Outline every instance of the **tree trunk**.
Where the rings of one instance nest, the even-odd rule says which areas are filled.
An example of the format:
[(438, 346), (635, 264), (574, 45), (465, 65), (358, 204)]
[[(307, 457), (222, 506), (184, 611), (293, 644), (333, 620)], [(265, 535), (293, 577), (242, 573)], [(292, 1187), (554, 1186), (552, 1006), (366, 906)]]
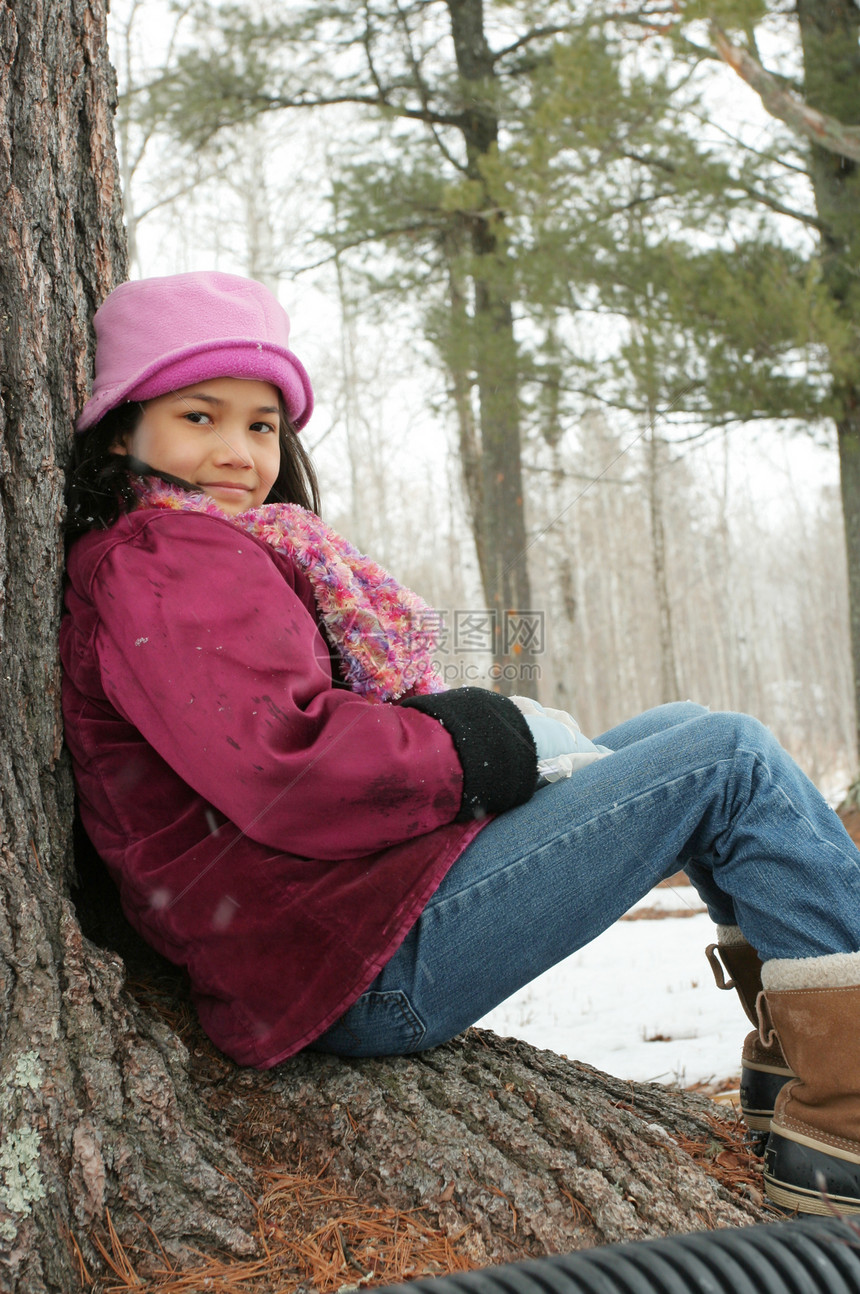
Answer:
[(857, 718), (860, 714), (860, 387), (854, 394), (853, 403), (837, 421), (840, 474), (840, 484), (843, 512), (847, 561), (849, 622), (853, 669), (855, 708), (855, 741), (860, 749), (860, 732)]
[[(499, 236), (502, 230), (503, 213), (473, 215), (471, 222), (474, 350), (481, 423), (481, 506), (483, 525), (481, 546), (487, 606), (494, 614), (494, 666), (499, 691), (536, 696), (534, 628), (527, 557), (520, 427), (518, 354), (514, 332), (508, 259)], [(468, 175), (484, 188), (483, 208), (491, 212), (494, 204), (481, 167), (497, 147), (499, 123), (492, 99), (495, 68), (485, 32), (482, 0), (447, 0), (458, 72), (464, 84), (461, 128), (466, 146)]]
[[(860, 12), (854, 0), (798, 0), (797, 11), (804, 57), (804, 96), (809, 105), (848, 125), (860, 122)], [(810, 171), (817, 213), (822, 228), (821, 245), (824, 283), (837, 314), (856, 329), (860, 314), (860, 284), (856, 275), (860, 258), (860, 170), (857, 163), (812, 142), (810, 146)], [(860, 356), (855, 345), (830, 356), (842, 476), (841, 488), (845, 515), (851, 637), (856, 706), (855, 729), (860, 747), (860, 462)]]
[(444, 337), (440, 339), (439, 348), (451, 380), (452, 397), (457, 418), (459, 458), (470, 525), (473, 534), (482, 587), (486, 590), (492, 586), (492, 575), (485, 550), (485, 528), (480, 440), (474, 414), (472, 396), (472, 365), (470, 361), (470, 323), (463, 275), (458, 263), (462, 250), (447, 238), (445, 259), (449, 286), (449, 321)]
[[(705, 1098), (657, 1085), (623, 1081), (521, 1042), (473, 1029), (446, 1045), (417, 1056), (351, 1062), (305, 1052), (267, 1075), (244, 1076), (243, 1082), (256, 1087), (254, 1137), (259, 1153), (271, 1162), (301, 1162), (306, 1173), (324, 1169), (349, 1190), (360, 1189), (362, 1200), (399, 1209), (420, 1208), (454, 1243), (458, 1252), (483, 1265), (624, 1240), (763, 1221), (767, 1216), (756, 1188), (733, 1192), (711, 1175), (717, 1157), (738, 1167), (737, 1124), (714, 1120), (718, 1107)], [(219, 1100), (248, 1143), (248, 1109), (254, 1094), (246, 1084), (237, 1103), (235, 1081), (216, 1070)], [(265, 1116), (258, 1117), (264, 1092)]]
[(74, 411), (85, 391), (90, 313), (126, 267), (111, 119), (113, 78), (107, 59), (101, 0), (57, 0), (51, 5), (0, 2), (0, 42), (4, 71), (0, 84), (0, 295), (3, 327), (0, 331), (0, 677), (0, 1273), (0, 1289), (70, 1291), (77, 1286), (69, 1237), (75, 1234), (91, 1258), (88, 1230), (110, 1215), (131, 1238), (146, 1234), (137, 1209), (171, 1241), (203, 1240), (245, 1249), (254, 1212), (240, 1189), (249, 1179), (237, 1156), (217, 1142), (201, 1103), (192, 1098), (184, 1072), (184, 1048), (166, 1028), (141, 1016), (123, 996), (117, 959), (100, 957), (82, 936), (70, 902), (72, 791), (69, 767), (61, 752), (57, 636), (63, 554), (61, 538), (63, 475)]
[(649, 428), (646, 446), (646, 462), (647, 488), (651, 536), (651, 560), (657, 613), (660, 672), (659, 701), (663, 704), (678, 700), (681, 695), (675, 654), (665, 539), (660, 453), (661, 443), (656, 433), (655, 414), (652, 406), (649, 410)]

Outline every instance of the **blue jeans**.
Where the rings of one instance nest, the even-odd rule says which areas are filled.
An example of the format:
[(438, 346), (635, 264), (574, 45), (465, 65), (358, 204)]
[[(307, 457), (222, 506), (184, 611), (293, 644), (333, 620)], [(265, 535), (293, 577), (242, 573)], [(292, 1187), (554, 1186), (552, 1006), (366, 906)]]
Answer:
[(762, 723), (745, 715), (711, 712), (689, 702), (660, 706), (595, 738), (614, 754), (536, 792), (528, 803), (494, 818), (454, 863), (405, 940), (365, 993), (313, 1046), (319, 1050), (354, 1056), (410, 1053), (433, 1047), (462, 1031), (519, 988), (599, 935), (662, 879), (684, 868), (717, 924), (738, 925), (763, 959), (808, 957), (860, 949), (860, 856), (835, 813)]

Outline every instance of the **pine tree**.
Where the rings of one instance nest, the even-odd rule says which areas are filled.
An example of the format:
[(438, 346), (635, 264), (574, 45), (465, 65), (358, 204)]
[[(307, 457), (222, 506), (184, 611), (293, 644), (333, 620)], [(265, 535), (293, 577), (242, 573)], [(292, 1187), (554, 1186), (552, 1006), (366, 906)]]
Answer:
[(814, 200), (814, 223), (818, 245), (814, 265), (818, 277), (817, 308), (810, 316), (810, 339), (826, 352), (825, 385), (822, 406), (836, 424), (847, 557), (856, 723), (860, 732), (860, 349), (857, 344), (860, 327), (860, 286), (856, 268), (860, 260), (860, 130), (860, 11), (853, 0), (800, 0), (791, 19), (777, 15), (782, 29), (788, 22), (800, 75), (778, 77), (765, 72), (758, 56), (755, 31), (776, 15), (775, 7), (743, 2), (724, 16), (727, 29), (739, 28), (747, 46), (734, 46), (716, 26), (711, 28), (717, 51), (749, 80), (762, 97), (763, 105), (792, 128), (794, 139), (774, 125), (772, 153), (780, 153), (807, 177)]

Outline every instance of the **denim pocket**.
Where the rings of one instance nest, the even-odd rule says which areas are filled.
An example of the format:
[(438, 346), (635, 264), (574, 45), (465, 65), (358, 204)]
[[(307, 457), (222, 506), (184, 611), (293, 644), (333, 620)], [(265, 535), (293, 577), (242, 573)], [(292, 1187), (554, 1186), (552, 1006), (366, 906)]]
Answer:
[(370, 990), (364, 993), (330, 1029), (310, 1045), (310, 1049), (348, 1056), (375, 1056), (403, 1054), (419, 1050), (426, 1031), (425, 1024), (413, 1007), (407, 994), (401, 990), (379, 991)]

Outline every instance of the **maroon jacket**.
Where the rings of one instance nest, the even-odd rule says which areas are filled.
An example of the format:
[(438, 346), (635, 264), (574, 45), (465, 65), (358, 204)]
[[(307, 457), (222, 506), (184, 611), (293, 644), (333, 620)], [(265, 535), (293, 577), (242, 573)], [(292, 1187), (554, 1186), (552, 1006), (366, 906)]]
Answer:
[(449, 867), (492, 814), (526, 800), (534, 788), (536, 759), (529, 731), (517, 708), (503, 697), (473, 687), (383, 706), (357, 696), (333, 676), (329, 645), (320, 630), (310, 584), (289, 560), (225, 520), (184, 512), (140, 510), (78, 540), (72, 548), (61, 642), (66, 738), (73, 758), (81, 815), (91, 840), (117, 882), (127, 917), (152, 946), (188, 971), (201, 1023), (217, 1045), (239, 1062), (265, 1069), (322, 1034), (366, 988), (406, 935)]

